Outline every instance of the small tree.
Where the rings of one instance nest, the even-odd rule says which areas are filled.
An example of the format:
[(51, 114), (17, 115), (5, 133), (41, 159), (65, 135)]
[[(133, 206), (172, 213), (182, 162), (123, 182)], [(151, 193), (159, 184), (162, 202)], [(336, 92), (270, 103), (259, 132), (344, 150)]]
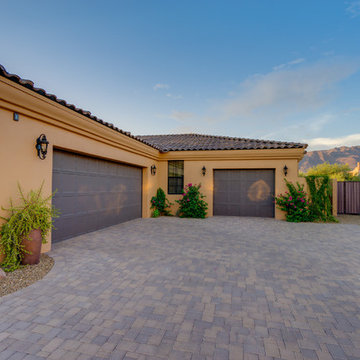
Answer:
[(207, 214), (206, 210), (208, 209), (208, 203), (202, 199), (206, 197), (198, 191), (202, 185), (193, 185), (189, 183), (183, 191), (182, 198), (179, 200), (174, 200), (180, 205), (179, 210), (179, 216), (185, 218), (205, 218)]
[(340, 164), (338, 163), (332, 164), (325, 162), (312, 167), (306, 172), (305, 176), (327, 176), (332, 179), (336, 179), (339, 181), (355, 181), (359, 179), (351, 174), (351, 169), (348, 164)]
[(153, 213), (153, 217), (157, 217), (161, 215), (170, 216), (171, 214), (169, 210), (168, 210), (172, 204), (169, 201), (166, 197), (165, 193), (162, 188), (158, 188), (157, 191), (156, 196), (153, 196), (151, 200), (151, 209), (154, 209)]

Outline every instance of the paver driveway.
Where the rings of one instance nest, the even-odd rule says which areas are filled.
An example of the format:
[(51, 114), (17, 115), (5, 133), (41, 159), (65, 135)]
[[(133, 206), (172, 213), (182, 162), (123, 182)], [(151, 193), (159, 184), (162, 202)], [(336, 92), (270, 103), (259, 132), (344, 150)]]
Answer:
[(196, 220), (172, 218), (140, 219), (68, 240), (55, 246), (51, 254), (56, 262), (54, 269), (41, 281), (21, 291), (0, 299), (0, 359), (35, 359), (39, 358), (60, 359), (92, 359), (103, 358), (126, 359), (261, 359), (269, 358), (296, 359), (360, 359), (360, 226), (335, 224), (290, 224), (269, 219), (216, 217), (204, 220)]

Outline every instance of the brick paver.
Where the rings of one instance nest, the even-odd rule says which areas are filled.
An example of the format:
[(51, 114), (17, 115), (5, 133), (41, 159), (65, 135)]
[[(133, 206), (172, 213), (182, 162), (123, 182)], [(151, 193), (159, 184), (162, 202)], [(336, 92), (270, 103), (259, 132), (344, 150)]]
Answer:
[(215, 359), (248, 360), (283, 359), (289, 360), (308, 359), (321, 360), (360, 359), (360, 227), (356, 225), (332, 224), (291, 224), (270, 219), (215, 217), (204, 220), (165, 218), (135, 220), (82, 236), (54, 245), (51, 255), (55, 258), (55, 267), (44, 279), (25, 289), (0, 299), (0, 359)]

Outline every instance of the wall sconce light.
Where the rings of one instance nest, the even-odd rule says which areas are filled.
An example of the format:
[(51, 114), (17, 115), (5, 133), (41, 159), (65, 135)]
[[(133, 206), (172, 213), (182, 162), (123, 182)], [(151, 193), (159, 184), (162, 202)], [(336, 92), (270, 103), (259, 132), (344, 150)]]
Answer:
[(285, 165), (283, 169), (285, 177), (287, 176), (288, 171), (288, 167)]
[(156, 170), (157, 170), (155, 165), (152, 165), (151, 168), (151, 174), (154, 175), (156, 174)]
[(206, 168), (204, 165), (202, 168), (202, 175), (205, 176), (206, 174)]
[(45, 135), (46, 134), (42, 134), (37, 138), (36, 143), (36, 148), (38, 157), (42, 160), (43, 160), (46, 158), (48, 146), (49, 144)]
[(13, 120), (15, 121), (19, 121), (19, 114), (15, 112), (13, 114)]

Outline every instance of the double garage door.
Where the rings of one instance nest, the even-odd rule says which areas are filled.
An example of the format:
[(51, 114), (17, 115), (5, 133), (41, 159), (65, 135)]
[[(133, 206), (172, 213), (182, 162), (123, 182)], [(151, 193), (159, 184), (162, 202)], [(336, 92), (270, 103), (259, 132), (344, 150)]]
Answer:
[(275, 171), (272, 169), (267, 169), (249, 170), (238, 169), (234, 170), (214, 170), (214, 215), (241, 216), (274, 217), (274, 203)]
[(56, 193), (53, 199), (53, 204), (61, 213), (60, 217), (55, 220), (54, 224), (55, 228), (52, 233), (52, 241), (57, 242), (75, 236), (133, 219), (141, 217), (142, 193), (142, 169), (101, 159), (89, 157), (58, 150), (54, 150), (53, 165), (53, 189)]

